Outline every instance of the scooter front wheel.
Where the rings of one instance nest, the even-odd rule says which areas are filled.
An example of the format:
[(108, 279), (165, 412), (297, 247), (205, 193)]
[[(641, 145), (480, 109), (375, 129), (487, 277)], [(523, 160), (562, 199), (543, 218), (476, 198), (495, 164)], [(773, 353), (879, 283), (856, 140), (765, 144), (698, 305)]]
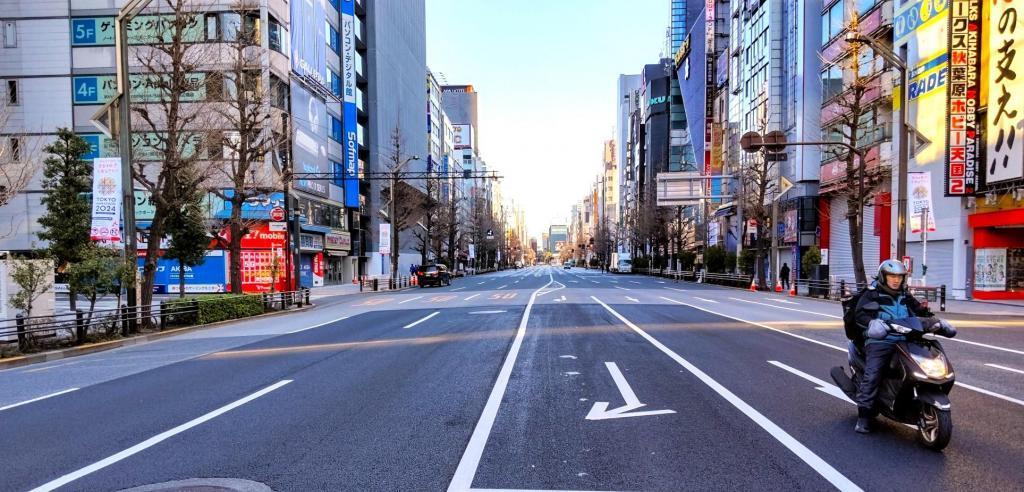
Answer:
[(923, 405), (919, 416), (918, 425), (918, 440), (921, 444), (930, 449), (935, 451), (939, 451), (946, 447), (951, 439), (952, 429), (952, 420), (950, 410), (942, 410), (930, 405)]

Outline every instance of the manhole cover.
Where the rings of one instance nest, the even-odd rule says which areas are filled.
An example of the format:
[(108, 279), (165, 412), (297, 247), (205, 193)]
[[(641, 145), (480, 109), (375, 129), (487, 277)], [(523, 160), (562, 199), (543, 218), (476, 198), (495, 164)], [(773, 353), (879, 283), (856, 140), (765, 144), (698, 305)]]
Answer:
[(173, 481), (147, 485), (122, 490), (121, 492), (273, 492), (269, 486), (258, 482), (242, 479), (220, 478), (202, 478)]

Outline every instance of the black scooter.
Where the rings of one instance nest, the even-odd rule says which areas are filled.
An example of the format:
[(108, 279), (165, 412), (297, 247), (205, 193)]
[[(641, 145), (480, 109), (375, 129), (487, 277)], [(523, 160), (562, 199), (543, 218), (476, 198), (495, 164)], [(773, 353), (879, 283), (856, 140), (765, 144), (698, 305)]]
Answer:
[[(948, 395), (954, 384), (954, 372), (939, 341), (922, 337), (926, 332), (923, 328), (938, 320), (911, 317), (886, 322), (892, 332), (904, 334), (906, 341), (899, 342), (880, 385), (876, 406), (882, 415), (892, 420), (918, 427), (918, 441), (927, 448), (938, 451), (947, 446), (952, 434), (951, 406)], [(864, 353), (858, 344), (851, 341), (848, 348), (851, 375), (841, 366), (833, 367), (830, 373), (837, 386), (854, 401), (865, 363)]]

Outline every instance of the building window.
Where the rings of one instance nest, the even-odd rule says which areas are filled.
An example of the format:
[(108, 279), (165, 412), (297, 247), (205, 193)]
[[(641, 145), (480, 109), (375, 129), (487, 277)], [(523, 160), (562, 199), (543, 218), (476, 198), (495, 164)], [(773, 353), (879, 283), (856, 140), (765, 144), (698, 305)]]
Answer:
[(8, 105), (20, 105), (19, 99), (18, 81), (13, 79), (11, 79), (6, 81), (6, 97)]
[(283, 54), (289, 54), (289, 47), (288, 42), (289, 38), (288, 31), (281, 26), (276, 19), (270, 16), (268, 29), (269, 39), (269, 48)]
[(329, 84), (333, 94), (339, 97), (343, 96), (342, 95), (341, 90), (341, 79), (339, 74), (328, 68)]
[(289, 91), (289, 85), (275, 75), (271, 74), (270, 76), (271, 98), (271, 106), (284, 111), (288, 111)]
[(4, 48), (15, 48), (17, 45), (17, 36), (16, 21), (12, 20), (3, 21), (3, 38)]
[(844, 30), (844, 4), (845, 0), (840, 0), (830, 7), (827, 12), (823, 14), (822, 25), (822, 44), (824, 45), (837, 36)]
[(17, 162), (21, 160), (20, 138), (16, 137), (11, 137), (9, 140), (9, 146), (11, 154), (11, 161)]
[(330, 116), (331, 122), (330, 137), (337, 142), (341, 143), (342, 139), (342, 126), (341, 121), (333, 116)]
[(326, 36), (328, 44), (334, 53), (339, 53), (340, 47), (340, 39), (338, 31), (335, 29), (328, 22), (326, 25)]
[(340, 1), (342, 0), (330, 0), (330, 4), (338, 11), (340, 12), (340, 7), (341, 9)]

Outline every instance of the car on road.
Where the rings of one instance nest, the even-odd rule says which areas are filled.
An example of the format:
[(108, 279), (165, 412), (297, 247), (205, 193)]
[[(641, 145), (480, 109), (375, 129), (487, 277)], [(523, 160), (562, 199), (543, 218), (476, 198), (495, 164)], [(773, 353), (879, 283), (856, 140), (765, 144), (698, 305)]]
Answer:
[(610, 267), (611, 272), (616, 273), (631, 273), (631, 267), (632, 265), (630, 255), (627, 253), (612, 253), (612, 261)]
[(572, 261), (563, 263), (563, 269), (571, 269), (573, 266)]
[(428, 285), (442, 286), (451, 284), (452, 275), (446, 266), (442, 264), (434, 265), (421, 265), (416, 272), (416, 276), (417, 284), (422, 288)]

